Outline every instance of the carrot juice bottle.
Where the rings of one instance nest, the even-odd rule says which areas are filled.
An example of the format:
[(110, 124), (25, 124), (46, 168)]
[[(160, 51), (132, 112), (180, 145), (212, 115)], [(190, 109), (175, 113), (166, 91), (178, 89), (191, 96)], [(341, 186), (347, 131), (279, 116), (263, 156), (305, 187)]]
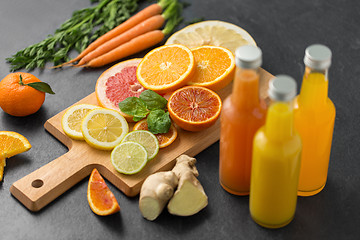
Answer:
[(220, 183), (223, 188), (230, 193), (238, 195), (248, 195), (250, 187), (251, 158), (253, 137), (256, 132), (265, 122), (266, 110), (266, 106), (265, 102), (259, 99), (259, 68), (262, 62), (262, 54), (260, 49), (254, 46), (244, 46), (237, 49), (235, 53), (236, 65), (236, 70), (232, 93), (224, 102), (221, 114), (220, 154), (219, 165), (219, 173)]
[(293, 99), (296, 94), (296, 83), (294, 79), (285, 75), (279, 75), (269, 83), (269, 95), (272, 101), (267, 113), (266, 122), (264, 126), (259, 129), (254, 138), (252, 164), (250, 195), (250, 211), (252, 219), (261, 226), (269, 228), (279, 228), (284, 226), (291, 222), (295, 214), (297, 198), (297, 190), (300, 167), (300, 158), (302, 146), (300, 137), (295, 130), (294, 126)]
[(303, 147), (298, 192), (298, 196), (309, 196), (314, 195), (319, 192), (324, 188), (326, 182), (329, 162), (332, 139), (335, 117), (335, 108), (333, 103), (328, 97), (328, 69), (331, 63), (331, 50), (325, 46), (317, 44), (308, 47), (305, 52), (304, 62), (306, 66), (300, 93), (295, 102), (295, 127), (299, 133), (303, 141)]

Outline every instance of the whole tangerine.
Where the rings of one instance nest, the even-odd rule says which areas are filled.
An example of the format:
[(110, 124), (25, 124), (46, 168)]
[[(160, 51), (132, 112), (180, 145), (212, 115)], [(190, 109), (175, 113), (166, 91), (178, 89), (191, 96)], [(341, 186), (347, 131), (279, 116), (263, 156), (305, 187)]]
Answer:
[(42, 105), (45, 99), (45, 92), (40, 91), (33, 88), (25, 84), (36, 82), (41, 82), (38, 78), (33, 75), (29, 73), (15, 72), (17, 73), (11, 73), (4, 78), (0, 83), (0, 106), (3, 110), (5, 112), (13, 116), (27, 116), (32, 114), (38, 111)]

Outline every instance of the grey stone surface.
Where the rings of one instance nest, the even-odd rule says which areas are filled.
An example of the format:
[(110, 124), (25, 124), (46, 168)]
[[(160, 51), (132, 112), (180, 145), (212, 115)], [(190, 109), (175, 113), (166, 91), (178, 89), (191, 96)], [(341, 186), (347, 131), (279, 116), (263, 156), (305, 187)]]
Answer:
[[(218, 182), (218, 171), (219, 143), (214, 144), (196, 156), (198, 160), (199, 178), (209, 198), (209, 206), (193, 217), (175, 217), (164, 211), (156, 221), (152, 222), (143, 219), (138, 209), (138, 197), (129, 198), (108, 182), (110, 188), (120, 203), (121, 213), (106, 217), (100, 217), (93, 214), (86, 199), (87, 179), (82, 181), (39, 212), (35, 213), (30, 212), (10, 194), (9, 189), (12, 183), (65, 153), (68, 149), (44, 130), (43, 125), (47, 119), (94, 91), (96, 80), (107, 67), (90, 70), (71, 69), (57, 70), (43, 69), (30, 72), (51, 85), (56, 95), (47, 95), (46, 100), (40, 111), (31, 116), (21, 118), (11, 117), (0, 110), (0, 130), (10, 130), (19, 132), (27, 137), (33, 146), (31, 150), (7, 160), (4, 179), (0, 186), (0, 240), (19, 239), (357, 239), (360, 234), (360, 170), (359, 151), (360, 61), (360, 1), (318, 0), (314, 1), (298, 0), (241, 0), (195, 0), (184, 10), (185, 22), (202, 16), (206, 20), (221, 20), (231, 22), (244, 28), (252, 35), (262, 50), (264, 55), (263, 68), (274, 74), (287, 74), (293, 76), (300, 85), (304, 68), (302, 60), (306, 46), (315, 43), (323, 43), (333, 50), (333, 63), (330, 69), (329, 95), (336, 107), (337, 111), (329, 171), (328, 182), (324, 190), (316, 196), (304, 198), (299, 196), (295, 219), (287, 227), (277, 230), (269, 230), (258, 226), (251, 219), (248, 208), (248, 197), (238, 197), (230, 195), (221, 188)], [(4, 59), (24, 47), (42, 40), (70, 16), (73, 11), (90, 6), (89, 1), (73, 0), (0, 0), (0, 80), (9, 73), (9, 66)], [(150, 3), (143, 1), (140, 6), (143, 7)], [(143, 56), (145, 52), (135, 56)], [(179, 28), (185, 26), (184, 22)]]

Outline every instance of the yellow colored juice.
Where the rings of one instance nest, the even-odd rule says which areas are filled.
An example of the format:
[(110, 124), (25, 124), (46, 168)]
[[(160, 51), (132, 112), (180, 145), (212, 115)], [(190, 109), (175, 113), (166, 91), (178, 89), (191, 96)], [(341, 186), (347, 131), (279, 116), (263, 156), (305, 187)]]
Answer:
[(271, 105), (268, 110), (266, 122), (265, 126), (259, 129), (254, 138), (251, 176), (250, 199), (250, 212), (253, 220), (262, 226), (269, 228), (279, 228), (284, 226), (291, 222), (295, 214), (297, 198), (297, 190), (300, 167), (301, 148), (302, 146), (300, 136), (294, 131), (293, 113), (292, 106), (288, 103), (278, 102)]
[(333, 132), (336, 111), (333, 103), (328, 97), (328, 82), (324, 74), (314, 72), (312, 73), (305, 73), (302, 84), (301, 90), (299, 95), (296, 99), (294, 108), (295, 112), (295, 127), (302, 139), (303, 143), (303, 147), (299, 181), (298, 192), (298, 196), (309, 196), (314, 195), (322, 190), (326, 184)]

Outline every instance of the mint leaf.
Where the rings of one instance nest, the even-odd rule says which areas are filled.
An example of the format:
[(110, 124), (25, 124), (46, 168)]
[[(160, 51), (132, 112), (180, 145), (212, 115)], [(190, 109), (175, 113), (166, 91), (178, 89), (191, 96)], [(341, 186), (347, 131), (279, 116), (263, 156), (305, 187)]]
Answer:
[(169, 112), (165, 112), (164, 110), (160, 109), (151, 110), (147, 118), (148, 127), (149, 131), (153, 133), (154, 134), (162, 133), (166, 133), (169, 131), (171, 124), (171, 120), (169, 114)]
[(140, 94), (139, 98), (143, 100), (149, 110), (160, 109), (165, 109), (167, 104), (167, 100), (166, 99), (155, 92), (151, 90), (145, 90)]
[(127, 114), (133, 116), (133, 120), (136, 122), (146, 117), (149, 111), (148, 111), (144, 101), (136, 97), (129, 97), (119, 103), (119, 107), (122, 112)]

